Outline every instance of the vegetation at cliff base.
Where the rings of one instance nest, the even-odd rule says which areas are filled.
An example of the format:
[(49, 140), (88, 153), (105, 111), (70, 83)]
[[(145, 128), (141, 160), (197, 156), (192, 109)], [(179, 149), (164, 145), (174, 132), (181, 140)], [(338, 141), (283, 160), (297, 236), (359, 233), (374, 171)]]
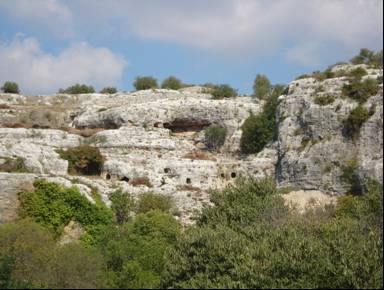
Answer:
[[(211, 205), (206, 205), (200, 214), (196, 215), (196, 224), (188, 226), (182, 231), (179, 223), (169, 212), (170, 208), (160, 199), (151, 197), (150, 206), (140, 207), (140, 203), (148, 204), (147, 197), (135, 200), (121, 190), (111, 195), (112, 209), (119, 218), (114, 221), (109, 210), (92, 205), (75, 190), (42, 181), (36, 183), (34, 192), (20, 194), (22, 217), (30, 219), (0, 226), (0, 284), (1, 288), (141, 288), (352, 288), (383, 288), (383, 186), (369, 179), (362, 184), (362, 195), (340, 197), (338, 203), (321, 208), (309, 209), (302, 215), (287, 206), (272, 179), (238, 179), (235, 185), (211, 192)], [(85, 228), (87, 232), (79, 242), (61, 246), (56, 242), (58, 230), (71, 219), (78, 220)]]

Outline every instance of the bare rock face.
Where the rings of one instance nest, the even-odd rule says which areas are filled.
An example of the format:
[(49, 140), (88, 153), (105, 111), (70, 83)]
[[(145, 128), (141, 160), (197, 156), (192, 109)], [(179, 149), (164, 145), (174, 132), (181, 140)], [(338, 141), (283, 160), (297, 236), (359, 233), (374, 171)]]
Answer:
[[(344, 121), (352, 110), (358, 106), (357, 102), (341, 95), (342, 86), (348, 82), (346, 76), (319, 81), (314, 78), (307, 78), (294, 81), (290, 84), (288, 94), (280, 97), (281, 102), (278, 109), (279, 129), (278, 151), (279, 157), (277, 179), (281, 186), (293, 186), (308, 190), (320, 190), (333, 194), (339, 194), (347, 192), (350, 186), (342, 177), (343, 170), (351, 160), (356, 160), (358, 165), (358, 173), (361, 178), (370, 177), (383, 183), (383, 138), (383, 98), (382, 85), (377, 95), (370, 98), (363, 106), (368, 110), (375, 107), (375, 112), (364, 124), (361, 129), (359, 138), (355, 141), (345, 136), (345, 130)], [(333, 96), (335, 100), (331, 104), (321, 105), (316, 103), (316, 96)], [(382, 74), (382, 70), (369, 69), (366, 78), (376, 78)], [(349, 71), (358, 66), (344, 65), (341, 69)]]
[[(242, 160), (239, 155), (239, 143), (241, 135), (241, 125), (251, 112), (258, 114), (261, 109), (261, 103), (249, 97), (241, 97), (229, 100), (215, 100), (201, 88), (185, 88), (179, 91), (165, 90), (152, 90), (106, 95), (101, 94), (40, 96), (0, 95), (0, 103), (5, 104), (1, 112), (0, 123), (4, 126), (0, 129), (0, 168), (10, 168), (1, 164), (16, 164), (22, 159), (23, 166), (17, 170), (33, 173), (33, 179), (41, 178), (67, 186), (76, 186), (93, 203), (92, 190), (96, 189), (105, 203), (109, 205), (108, 195), (119, 187), (136, 197), (147, 190), (172, 196), (181, 213), (182, 221), (187, 222), (194, 209), (200, 209), (204, 202), (209, 202), (208, 190), (215, 187), (219, 188), (233, 182), (237, 177), (251, 175), (262, 176), (273, 175), (277, 157), (276, 146), (270, 146), (258, 155), (249, 156)], [(75, 147), (80, 145), (87, 145), (98, 147), (105, 158), (105, 162), (100, 176), (68, 176), (68, 162), (60, 158), (56, 150)], [(219, 152), (211, 152), (205, 147), (203, 130), (212, 124), (217, 124), (227, 128), (228, 134), (224, 145)], [(46, 116), (45, 111), (52, 109), (61, 113), (56, 116)], [(14, 192), (7, 189), (2, 195), (9, 195), (15, 200)], [(51, 118), (50, 127), (45, 117)], [(15, 173), (8, 178), (19, 175)]]
[[(234, 182), (235, 178), (248, 176), (257, 177), (274, 176), (281, 187), (290, 186), (305, 191), (298, 191), (300, 196), (315, 190), (334, 195), (347, 192), (349, 186), (342, 177), (345, 165), (352, 160), (357, 160), (359, 177), (371, 177), (382, 182), (383, 178), (383, 97), (382, 90), (363, 105), (368, 109), (375, 107), (375, 111), (363, 125), (358, 139), (353, 141), (345, 136), (344, 120), (359, 103), (341, 96), (342, 86), (348, 81), (344, 76), (320, 81), (312, 77), (290, 82), (288, 93), (281, 96), (277, 114), (279, 133), (277, 142), (268, 144), (259, 154), (244, 156), (240, 155), (241, 126), (250, 113), (260, 114), (263, 103), (250, 97), (241, 97), (224, 100), (215, 100), (201, 88), (186, 88), (179, 91), (167, 90), (150, 90), (110, 95), (96, 94), (75, 95), (31, 96), (0, 94), (0, 171), (9, 171), (12, 167), (16, 172), (6, 173), (0, 172), (0, 223), (15, 218), (17, 206), (17, 193), (25, 182), (30, 186), (36, 178), (43, 178), (69, 187), (76, 186), (92, 203), (96, 190), (104, 203), (110, 205), (109, 194), (119, 188), (137, 197), (143, 192), (152, 191), (173, 197), (179, 209), (181, 221), (187, 223), (193, 211), (209, 201), (209, 189), (223, 187)], [(88, 145), (99, 148), (105, 160), (100, 176), (72, 176), (68, 174), (68, 162), (60, 158), (56, 150), (76, 147), (82, 145)], [(219, 125), (228, 129), (224, 145), (217, 151), (209, 151), (205, 144), (204, 129), (213, 124)], [(332, 95), (335, 100), (327, 105), (318, 105), (315, 98), (322, 95)], [(368, 69), (368, 79), (382, 75), (382, 70)], [(355, 66), (345, 65), (332, 68), (336, 70), (351, 71)], [(297, 195), (293, 194), (293, 199), (299, 199)]]

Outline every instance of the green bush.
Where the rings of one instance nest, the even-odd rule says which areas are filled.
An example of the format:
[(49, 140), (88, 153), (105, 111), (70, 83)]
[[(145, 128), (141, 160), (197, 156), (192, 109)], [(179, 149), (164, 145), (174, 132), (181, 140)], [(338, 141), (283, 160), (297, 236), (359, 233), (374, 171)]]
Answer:
[(65, 89), (61, 89), (60, 88), (59, 93), (72, 94), (88, 94), (96, 92), (92, 86), (88, 86), (84, 84), (76, 84), (74, 85), (69, 87)]
[(168, 253), (162, 281), (162, 288), (238, 288), (254, 289), (263, 288), (273, 289), (278, 288), (381, 288), (383, 284), (383, 262), (382, 223), (376, 223), (383, 219), (382, 200), (383, 196), (382, 187), (375, 195), (367, 194), (367, 201), (361, 202), (372, 205), (357, 216), (346, 213), (342, 210), (327, 209), (312, 211), (299, 215), (288, 209), (271, 181), (258, 181), (254, 180), (242, 183), (219, 192), (214, 192), (212, 198), (213, 206), (205, 208), (199, 218), (197, 227), (192, 227), (185, 231)]
[(356, 81), (360, 81), (363, 76), (367, 75), (367, 71), (363, 68), (361, 67), (359, 67), (349, 72), (348, 75), (349, 77)]
[(0, 225), (0, 289), (84, 289), (103, 288), (105, 285), (103, 281), (104, 267), (104, 260), (97, 250), (90, 248), (85, 248), (78, 244), (72, 244), (61, 246), (54, 242), (51, 234), (47, 230), (36, 224), (29, 221), (19, 221), (16, 223)]
[(165, 254), (175, 243), (180, 233), (180, 225), (171, 215), (155, 210), (143, 214), (139, 214), (133, 219), (127, 223), (119, 227), (109, 228), (102, 236), (98, 245), (102, 252), (107, 262), (108, 282), (110, 288), (133, 289), (141, 288), (145, 289), (160, 288), (160, 280), (164, 270), (165, 258)]
[(365, 122), (369, 119), (372, 114), (372, 112), (370, 112), (360, 105), (359, 105), (354, 109), (352, 110), (347, 118), (343, 122), (346, 135), (355, 141), (359, 136), (361, 127), (362, 127)]
[(279, 85), (274, 88), (272, 93), (269, 98), (266, 102), (263, 108), (263, 112), (257, 116), (252, 113), (250, 115), (245, 121), (242, 126), (242, 134), (240, 142), (240, 148), (242, 153), (247, 154), (251, 154), (260, 152), (265, 146), (269, 142), (277, 139), (278, 131), (276, 117), (276, 112), (278, 104), (278, 98), (282, 93), (284, 91), (284, 87)]
[(76, 221), (86, 228), (93, 225), (108, 224), (112, 221), (112, 212), (102, 204), (93, 204), (75, 188), (66, 188), (60, 185), (54, 183), (50, 183), (42, 180), (39, 180), (34, 183), (34, 192), (20, 192), (18, 196), (20, 203), (19, 215), (24, 218), (31, 218), (36, 222), (52, 230), (56, 235), (60, 235), (64, 226), (65, 226), (72, 220)]
[(335, 97), (331, 95), (319, 95), (315, 97), (314, 102), (319, 105), (324, 106), (331, 104), (335, 101)]
[(376, 79), (369, 78), (362, 81), (352, 81), (348, 84), (345, 84), (342, 89), (342, 91), (343, 95), (362, 103), (366, 102), (370, 97), (376, 95), (378, 92), (380, 88), (378, 83)]
[(205, 143), (207, 147), (211, 150), (216, 150), (220, 148), (224, 143), (226, 138), (227, 133), (227, 129), (218, 125), (212, 125), (210, 126), (204, 130), (205, 138)]
[(141, 90), (154, 89), (158, 88), (157, 80), (155, 78), (148, 76), (137, 76), (133, 84), (136, 90)]
[(260, 99), (264, 99), (268, 98), (268, 96), (272, 89), (272, 86), (267, 76), (258, 74), (257, 75), (255, 79), (253, 87), (253, 91), (255, 96)]
[(130, 213), (133, 209), (135, 205), (135, 204), (134, 200), (130, 194), (124, 192), (120, 189), (110, 194), (110, 201), (112, 202), (111, 209), (114, 211), (117, 223), (122, 224), (128, 221), (129, 219)]
[(107, 87), (103, 88), (100, 92), (102, 94), (115, 94), (117, 93), (117, 89), (114, 87)]
[(19, 88), (17, 83), (8, 81), (6, 82), (5, 82), (1, 88), (1, 89), (4, 93), (8, 93), (19, 94)]
[(169, 213), (174, 206), (174, 202), (172, 198), (169, 196), (149, 192), (140, 195), (139, 199), (137, 202), (136, 212), (139, 213), (146, 213), (153, 210), (159, 210), (166, 213)]
[(214, 99), (221, 99), (228, 98), (232, 98), (238, 96), (237, 91), (227, 84), (223, 84), (219, 85), (215, 85), (212, 89), (211, 94), (213, 95)]
[(170, 76), (162, 82), (161, 88), (165, 89), (178, 90), (182, 88), (183, 86), (183, 82), (174, 76)]
[(101, 154), (98, 148), (85, 145), (76, 147), (67, 149), (68, 150), (58, 150), (59, 155), (63, 159), (68, 160), (68, 172), (71, 174), (94, 175), (100, 175), (104, 161), (104, 157)]

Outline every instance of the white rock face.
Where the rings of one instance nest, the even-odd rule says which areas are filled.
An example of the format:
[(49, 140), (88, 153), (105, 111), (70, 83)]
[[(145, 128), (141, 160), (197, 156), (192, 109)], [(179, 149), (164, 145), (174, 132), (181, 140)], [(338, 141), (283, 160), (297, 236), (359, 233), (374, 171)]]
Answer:
[[(147, 190), (172, 196), (181, 212), (181, 221), (188, 222), (193, 210), (201, 208), (204, 203), (209, 203), (208, 188), (221, 188), (233, 182), (237, 177), (246, 176), (260, 177), (275, 176), (280, 186), (291, 186), (303, 190), (296, 199), (307, 199), (311, 190), (319, 191), (333, 195), (345, 193), (349, 186), (342, 180), (343, 166), (354, 157), (359, 162), (359, 175), (383, 181), (383, 107), (383, 96), (382, 91), (364, 104), (366, 108), (376, 107), (375, 112), (362, 127), (360, 137), (355, 143), (343, 135), (343, 121), (358, 104), (354, 101), (341, 97), (341, 88), (348, 80), (344, 77), (320, 81), (310, 78), (295, 81), (290, 84), (288, 94), (281, 96), (277, 114), (279, 133), (277, 142), (270, 143), (258, 155), (240, 156), (241, 126), (250, 113), (258, 114), (264, 104), (249, 97), (242, 97), (226, 100), (215, 100), (200, 87), (186, 88), (179, 91), (165, 90), (151, 90), (109, 95), (98, 94), (39, 96), (28, 96), (0, 94), (0, 104), (6, 104), (0, 111), (0, 152), (0, 167), (11, 160), (23, 159), (26, 169), (33, 174), (18, 173), (0, 173), (0, 221), (14, 218), (17, 205), (17, 192), (24, 182), (31, 184), (36, 178), (42, 178), (68, 186), (75, 186), (93, 203), (92, 189), (96, 189), (105, 203), (110, 206), (108, 195), (119, 187), (136, 197)], [(75, 147), (81, 145), (97, 146), (106, 159), (100, 176), (71, 176), (67, 174), (68, 162), (61, 159), (55, 150)], [(227, 128), (228, 133), (224, 144), (218, 152), (209, 152), (205, 146), (203, 129), (212, 124), (218, 124)], [(315, 103), (316, 95), (332, 94), (336, 99), (332, 104), (321, 106)], [(101, 130), (88, 138), (66, 132), (82, 133), (87, 130), (95, 129)], [(382, 75), (382, 70), (367, 69), (371, 78)], [(352, 65), (335, 66), (332, 70), (352, 70)]]
[[(278, 148), (279, 160), (278, 173), (277, 177), (280, 185), (297, 187), (308, 190), (320, 190), (333, 194), (345, 193), (349, 189), (349, 185), (341, 177), (343, 173), (343, 168), (350, 160), (357, 159), (359, 166), (358, 172), (361, 177), (369, 176), (383, 183), (383, 138), (383, 95), (382, 88), (376, 96), (372, 96), (363, 106), (368, 110), (374, 105), (376, 111), (364, 124), (360, 132), (360, 137), (354, 142), (345, 136), (345, 131), (343, 122), (348, 116), (351, 110), (357, 107), (357, 102), (341, 96), (341, 89), (348, 81), (346, 77), (318, 81), (313, 78), (300, 79), (293, 82), (289, 85), (289, 91), (288, 95), (280, 97), (281, 102), (278, 109), (279, 127)], [(335, 97), (335, 101), (331, 104), (323, 106), (315, 103), (315, 97), (320, 95), (331, 95)], [(382, 74), (382, 70), (369, 69), (366, 78), (376, 78)], [(343, 65), (340, 69), (349, 71), (359, 66)]]

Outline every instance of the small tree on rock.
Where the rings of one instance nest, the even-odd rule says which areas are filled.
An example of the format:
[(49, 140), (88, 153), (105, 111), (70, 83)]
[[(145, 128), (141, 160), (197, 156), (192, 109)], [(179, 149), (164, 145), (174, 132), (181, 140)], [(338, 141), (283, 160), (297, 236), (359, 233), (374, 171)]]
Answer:
[(264, 75), (258, 74), (255, 79), (253, 87), (254, 93), (255, 96), (260, 99), (266, 99), (271, 91), (272, 87), (270, 82), (268, 78)]
[(137, 76), (133, 84), (136, 90), (141, 90), (154, 89), (158, 88), (157, 80), (155, 78), (148, 76)]
[(19, 89), (18, 84), (14, 82), (6, 81), (2, 87), (1, 86), (1, 90), (5, 93), (8, 93), (19, 94)]

